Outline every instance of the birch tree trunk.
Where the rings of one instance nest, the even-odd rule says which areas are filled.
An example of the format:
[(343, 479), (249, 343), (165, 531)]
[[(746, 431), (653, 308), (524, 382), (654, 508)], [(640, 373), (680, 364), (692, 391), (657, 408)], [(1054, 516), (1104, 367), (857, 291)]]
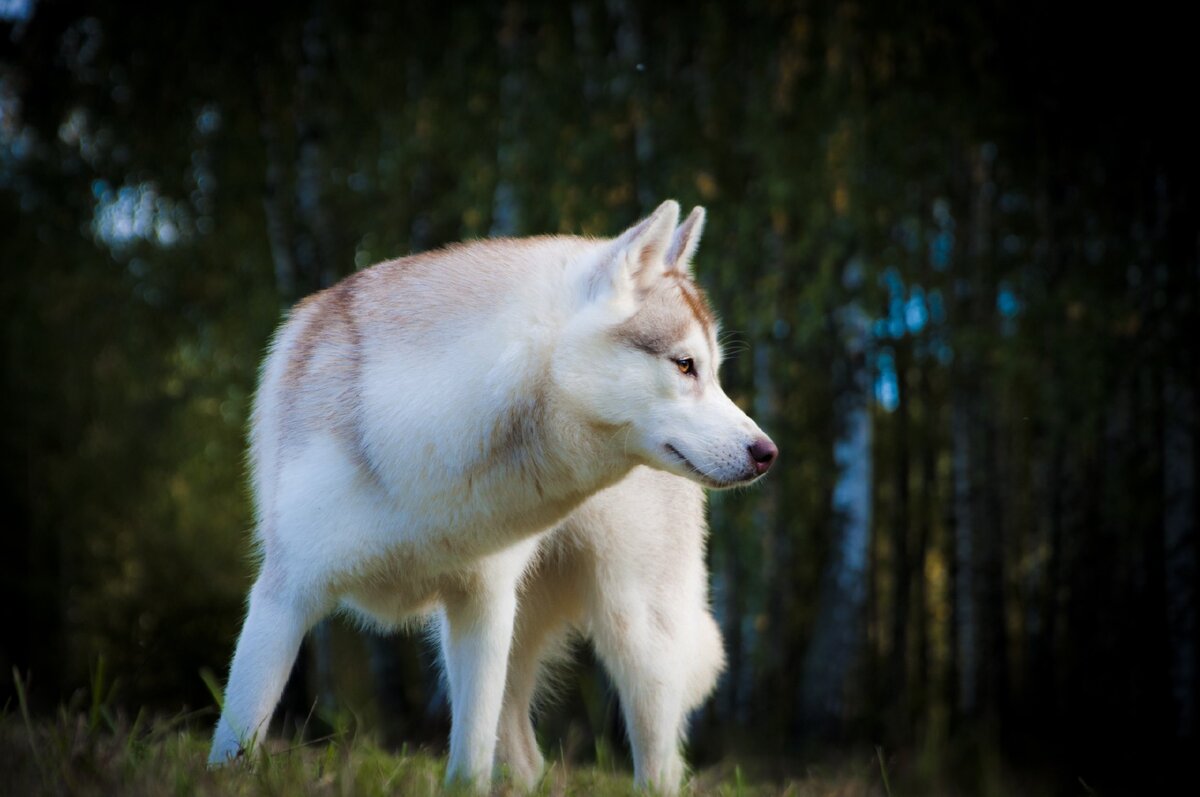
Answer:
[(887, 703), (901, 729), (907, 724), (908, 666), (908, 628), (910, 617), (910, 593), (914, 575), (909, 549), (910, 490), (909, 483), (911, 400), (907, 377), (910, 343), (903, 338), (894, 343), (897, 396), (898, 400), (894, 418), (896, 429), (894, 464), (895, 499), (891, 521), (891, 567), (893, 576), (890, 600), (891, 618), (891, 629)]
[(652, 178), (651, 167), (655, 153), (653, 132), (644, 82), (644, 61), (645, 53), (639, 7), (633, 7), (625, 0), (610, 0), (609, 7), (617, 22), (616, 47), (621, 69), (617, 78), (612, 81), (613, 90), (627, 97), (630, 107), (629, 117), (633, 123), (636, 172), (634, 176), (635, 191), (640, 213), (644, 213), (655, 207), (660, 199), (655, 194), (655, 182)]
[(848, 352), (845, 388), (840, 394), (837, 413), (840, 432), (833, 454), (838, 473), (832, 500), (837, 522), (837, 533), (822, 579), (819, 607), (812, 637), (805, 656), (801, 684), (800, 713), (806, 732), (816, 733), (837, 727), (847, 718), (850, 678), (854, 674), (866, 640), (865, 621), (871, 517), (872, 478), (871, 377), (865, 357), (869, 318), (857, 303), (847, 308), (842, 317)]
[(505, 7), (501, 29), (498, 35), (501, 70), (499, 89), (499, 138), (496, 151), (496, 183), (493, 194), (491, 236), (504, 237), (516, 235), (520, 229), (520, 205), (514, 183), (514, 178), (522, 155), (521, 146), (520, 112), (526, 87), (517, 63), (520, 39), (521, 12), (518, 4), (510, 2)]

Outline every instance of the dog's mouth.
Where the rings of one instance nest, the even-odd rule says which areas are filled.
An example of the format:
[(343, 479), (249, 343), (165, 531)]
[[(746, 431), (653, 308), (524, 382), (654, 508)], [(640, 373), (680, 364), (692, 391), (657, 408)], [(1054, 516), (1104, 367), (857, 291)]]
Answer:
[(711, 488), (721, 488), (730, 487), (740, 483), (717, 479), (699, 468), (693, 462), (669, 442), (664, 445), (664, 450), (680, 463), (702, 484)]

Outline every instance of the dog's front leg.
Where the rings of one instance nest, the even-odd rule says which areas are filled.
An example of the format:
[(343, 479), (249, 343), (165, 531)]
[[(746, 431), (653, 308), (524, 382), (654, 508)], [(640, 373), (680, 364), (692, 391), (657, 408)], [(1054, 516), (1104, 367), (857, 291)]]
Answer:
[(683, 628), (668, 606), (656, 605), (653, 596), (641, 593), (630, 583), (612, 582), (598, 600), (599, 610), (593, 613), (593, 631), (596, 648), (617, 687), (626, 721), (626, 727), (634, 761), (635, 783), (639, 788), (649, 788), (659, 793), (672, 795), (678, 792), (685, 768), (680, 751), (680, 740), (686, 713), (686, 687), (691, 664), (683, 658), (680, 641)]
[(486, 578), (471, 579), (469, 587), (445, 596), (445, 611), (441, 631), (441, 641), (450, 693), (452, 719), (447, 783), (467, 782), (480, 791), (485, 791), (491, 778), (516, 606), (516, 586), (520, 568), (499, 574), (491, 571)]

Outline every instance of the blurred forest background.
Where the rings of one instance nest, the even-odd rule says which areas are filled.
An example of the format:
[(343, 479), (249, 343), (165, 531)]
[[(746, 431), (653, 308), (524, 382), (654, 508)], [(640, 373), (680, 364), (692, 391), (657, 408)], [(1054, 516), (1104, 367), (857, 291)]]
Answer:
[[(731, 663), (715, 697), (696, 719), (692, 757), (700, 763), (750, 751), (801, 767), (821, 761), (821, 751), (876, 743), (917, 765), (951, 769), (970, 792), (998, 767), (1039, 772), (1065, 786), (1119, 789), (1190, 765), (1198, 743), (1197, 592), (1200, 197), (1194, 31), (1147, 4), (1104, 10), (1040, 2), (698, 2), (679, 7), (619, 0), (548, 3), (156, 3), (0, 0), (0, 322), (3, 326), (3, 381), (0, 702), (12, 698), (11, 668), (31, 674), (34, 705), (51, 711), (104, 660), (122, 706), (169, 712), (212, 705), (200, 671), (224, 677), (252, 572), (242, 450), (257, 363), (287, 306), (360, 267), (464, 238), (558, 232), (612, 235), (669, 196), (710, 211), (696, 270), (735, 341), (723, 380), (780, 444), (783, 460), (759, 488), (711, 497), (713, 599)], [(285, 723), (346, 713), (391, 742), (443, 744), (446, 708), (420, 636), (370, 637), (334, 620), (312, 634), (285, 698)], [(584, 750), (621, 747), (617, 709), (588, 653), (543, 727)]]

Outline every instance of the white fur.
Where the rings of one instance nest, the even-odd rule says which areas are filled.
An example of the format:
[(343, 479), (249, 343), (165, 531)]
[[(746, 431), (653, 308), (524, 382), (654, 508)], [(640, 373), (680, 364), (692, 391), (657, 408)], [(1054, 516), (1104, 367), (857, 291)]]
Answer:
[(640, 466), (622, 481), (594, 495), (546, 539), (522, 586), (500, 731), (499, 757), (520, 787), (533, 788), (544, 766), (529, 715), (548, 664), (557, 658), (571, 631), (591, 638), (614, 683), (621, 700), (634, 759), (636, 784), (674, 794), (685, 771), (680, 749), (688, 713), (708, 697), (725, 663), (720, 634), (709, 610), (705, 550), (704, 491), (686, 479)]
[[(448, 777), (484, 788), (491, 775), (521, 580), (548, 529), (563, 524), (554, 540), (573, 541), (587, 581), (583, 616), (627, 702), (639, 780), (672, 789), (683, 771), (677, 745), (684, 712), (708, 691), (720, 665), (719, 638), (707, 612), (704, 586), (702, 505), (689, 485), (637, 466), (650, 465), (715, 487), (748, 483), (761, 473), (747, 452), (764, 435), (719, 389), (715, 332), (672, 296), (670, 269), (693, 250), (703, 215), (674, 237), (679, 205), (670, 201), (615, 241), (551, 238), (476, 243), (373, 267), (304, 302), (281, 329), (263, 368), (252, 425), (251, 461), (262, 563), (229, 675), (224, 710), (214, 735), (210, 763), (224, 763), (261, 738), (307, 628), (338, 606), (387, 628), (428, 612), (437, 613), (453, 712)], [(670, 358), (621, 344), (615, 330), (630, 324), (672, 330)], [(673, 531), (691, 541), (669, 552), (667, 566), (647, 568), (645, 556)], [(648, 522), (656, 494), (699, 519)], [(673, 359), (695, 357), (696, 375), (681, 375)], [(629, 529), (641, 530), (620, 546), (611, 543)], [(688, 651), (703, 650), (698, 671)]]

